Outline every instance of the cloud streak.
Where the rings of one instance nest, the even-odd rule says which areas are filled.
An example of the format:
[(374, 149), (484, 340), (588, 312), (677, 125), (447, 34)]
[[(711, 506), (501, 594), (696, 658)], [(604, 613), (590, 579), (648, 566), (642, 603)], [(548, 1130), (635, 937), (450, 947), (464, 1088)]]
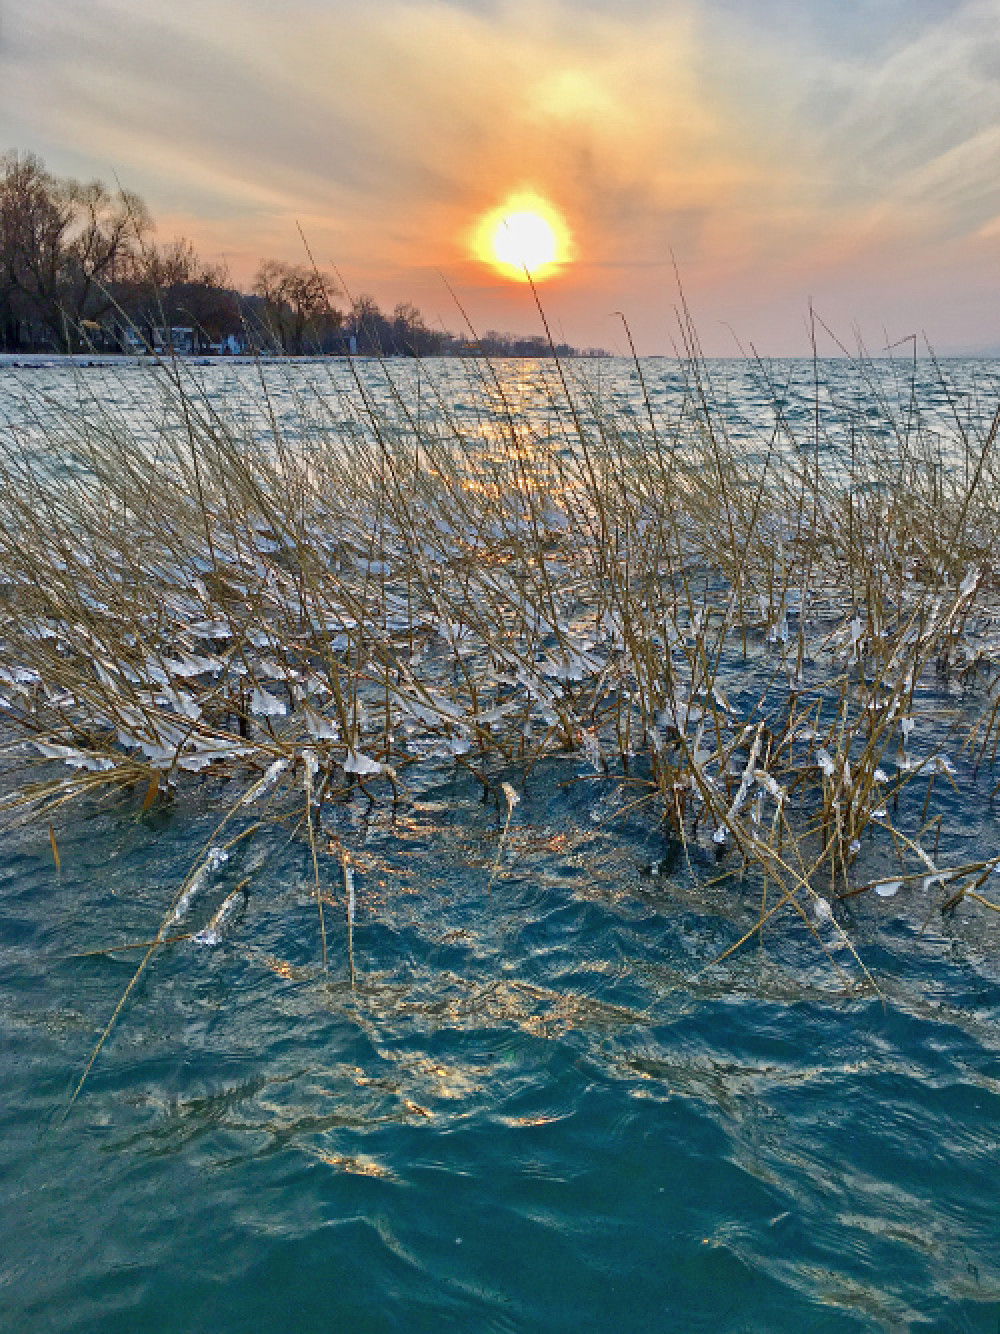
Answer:
[[(996, 236), (1000, 226), (1000, 5), (994, 0), (928, 4), (854, 0), (834, 28), (822, 0), (645, 4), (635, 0), (615, 12), (562, 0), (466, 4), (395, 0), (380, 4), (215, 0), (210, 7), (183, 0), (152, 11), (122, 0), (37, 0), (6, 21), (0, 64), (16, 146), (40, 151), (55, 169), (118, 176), (147, 196), (155, 214), (214, 252), (225, 252), (242, 279), (260, 254), (295, 255), (300, 221), (319, 256), (334, 259), (357, 286), (428, 300), (441, 269), (492, 319), (514, 318), (516, 295), (471, 261), (468, 243), (477, 218), (513, 190), (531, 187), (550, 198), (568, 217), (581, 261), (551, 289), (570, 334), (581, 341), (604, 341), (608, 309), (629, 306), (646, 345), (663, 340), (675, 256), (698, 305), (782, 342), (796, 336), (808, 292), (824, 294), (850, 318), (867, 318), (873, 296), (888, 304), (881, 318), (903, 318), (945, 278), (960, 290), (997, 271)], [(989, 315), (957, 300), (971, 343)], [(960, 334), (939, 318), (946, 340)]]

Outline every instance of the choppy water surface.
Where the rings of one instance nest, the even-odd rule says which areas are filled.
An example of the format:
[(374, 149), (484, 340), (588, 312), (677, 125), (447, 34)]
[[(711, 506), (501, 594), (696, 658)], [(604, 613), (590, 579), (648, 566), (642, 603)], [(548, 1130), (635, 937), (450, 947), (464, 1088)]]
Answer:
[[(854, 901), (851, 936), (882, 994), (849, 995), (807, 927), (785, 916), (733, 959), (709, 965), (754, 922), (763, 887), (749, 879), (694, 892), (683, 861), (628, 795), (574, 757), (549, 761), (530, 775), (503, 841), (503, 817), (468, 774), (433, 763), (413, 767), (397, 809), (356, 797), (327, 811), (320, 856), (331, 962), (324, 973), (308, 844), (288, 826), (235, 846), (183, 926), (196, 932), (242, 881), (246, 891), (215, 945), (183, 939), (154, 958), (64, 1125), (58, 1119), (141, 954), (83, 952), (149, 938), (232, 794), (213, 778), (192, 784), (171, 808), (139, 817), (136, 799), (77, 805), (56, 826), (63, 870), (56, 875), (47, 828), (7, 834), (0, 873), (0, 1326), (26, 1331), (813, 1330), (1000, 1331), (1000, 922), (965, 909), (928, 921), (923, 891)], [(982, 771), (963, 805), (945, 791), (942, 859), (1000, 851), (991, 772)], [(995, 363), (949, 363), (951, 387), (933, 411), (988, 415)], [(733, 429), (768, 429), (766, 394), (755, 403), (751, 370), (738, 363), (713, 367), (717, 392), (730, 383)], [(151, 370), (80, 371), (130, 412)], [(634, 368), (614, 362), (600, 367), (601, 391), (635, 412), (646, 410)], [(356, 859), (352, 989), (342, 870), (325, 837), (340, 839)], [(786, 364), (787, 410), (808, 413), (814, 368)], [(66, 370), (0, 371), (2, 380), (33, 375), (44, 402), (68, 391)], [(671, 363), (645, 363), (650, 392), (669, 407)], [(511, 386), (544, 411), (537, 375), (513, 366)], [(458, 368), (442, 367), (452, 412), (466, 411)], [(203, 369), (213, 393), (233, 395), (233, 373)], [(824, 368), (824, 394), (849, 396), (836, 366)], [(947, 727), (927, 744), (948, 746)]]
[[(177, 369), (125, 358), (79, 359), (74, 366), (47, 357), (0, 357), (0, 417), (27, 434), (59, 410), (79, 414), (82, 400), (93, 399), (95, 417), (108, 414), (136, 427), (155, 431), (163, 414), (157, 408), (174, 380), (232, 419), (269, 435), (273, 421), (293, 438), (312, 417), (353, 429), (368, 416), (357, 408), (363, 392), (374, 409), (424, 424), (433, 419), (486, 438), (511, 408), (552, 432), (572, 423), (561, 378), (553, 362), (517, 361), (484, 363), (442, 359), (419, 363), (401, 359), (380, 363), (372, 359), (258, 363), (180, 363)], [(900, 433), (922, 429), (948, 451), (949, 443), (992, 417), (1000, 390), (1000, 362), (990, 359), (906, 360), (893, 360), (708, 360), (696, 366), (666, 358), (645, 359), (640, 363), (614, 358), (565, 363), (564, 374), (584, 417), (589, 405), (614, 414), (620, 430), (632, 419), (646, 423), (650, 410), (661, 427), (677, 421), (685, 406), (710, 404), (717, 423), (724, 422), (728, 436), (750, 450), (766, 445), (776, 432), (802, 445), (849, 446), (852, 433), (888, 433), (890, 415)], [(262, 411), (262, 385), (268, 395), (268, 415)], [(489, 397), (500, 387), (503, 401)]]

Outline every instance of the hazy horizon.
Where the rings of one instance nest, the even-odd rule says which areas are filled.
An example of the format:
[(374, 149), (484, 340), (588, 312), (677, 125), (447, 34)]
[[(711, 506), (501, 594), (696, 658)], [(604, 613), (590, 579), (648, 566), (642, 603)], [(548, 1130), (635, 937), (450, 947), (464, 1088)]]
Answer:
[(166, 11), (139, 11), (124, 0), (94, 0), (83, 9), (60, 0), (39, 0), (3, 14), (0, 42), (4, 147), (38, 153), (55, 173), (120, 181), (146, 198), (164, 240), (183, 233), (245, 287), (259, 258), (302, 259), (301, 226), (319, 263), (336, 265), (351, 292), (369, 292), (382, 302), (414, 301), (432, 324), (459, 325), (449, 283), (479, 329), (539, 330), (530, 292), (475, 259), (470, 240), (480, 219), (519, 189), (550, 200), (569, 226), (576, 258), (540, 287), (554, 334), (577, 345), (627, 351), (617, 310), (626, 312), (641, 354), (669, 353), (676, 335), (677, 269), (706, 354), (784, 356), (809, 352), (808, 303), (850, 348), (859, 333), (871, 353), (915, 333), (943, 355), (1000, 351), (995, 292), (1000, 270), (1000, 0), (851, 0), (834, 8), (823, 0), (625, 0), (611, 15), (593, 3), (392, 0), (375, 8), (357, 2), (217, 0), (210, 8), (179, 0)]

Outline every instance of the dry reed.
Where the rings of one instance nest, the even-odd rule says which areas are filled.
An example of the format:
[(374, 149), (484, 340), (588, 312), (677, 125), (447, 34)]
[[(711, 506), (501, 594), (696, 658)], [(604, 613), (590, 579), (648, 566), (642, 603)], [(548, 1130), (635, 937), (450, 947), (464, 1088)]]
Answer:
[[(556, 752), (578, 750), (595, 772), (656, 812), (698, 878), (754, 867), (764, 890), (759, 915), (740, 945), (783, 911), (798, 915), (848, 984), (846, 955), (868, 976), (832, 904), (872, 889), (886, 896), (919, 882), (947, 912), (964, 898), (996, 912), (985, 885), (1000, 856), (943, 867), (923, 840), (937, 785), (955, 784), (953, 756), (913, 750), (917, 691), (928, 678), (979, 679), (980, 711), (957, 745), (976, 763), (993, 763), (1000, 727), (1000, 698), (994, 690), (1000, 611), (994, 592), (998, 413), (977, 429), (956, 407), (951, 432), (927, 422), (917, 401), (893, 410), (870, 366), (857, 364), (858, 409), (829, 430), (817, 382), (815, 412), (805, 425), (790, 421), (766, 365), (757, 369), (773, 400), (773, 428), (753, 445), (735, 438), (692, 334), (671, 415), (655, 412), (640, 362), (635, 362), (645, 413), (638, 415), (567, 369), (531, 385), (532, 411), (523, 411), (513, 375), (474, 359), (465, 365), (465, 411), (445, 399), (430, 368), (357, 367), (318, 386), (259, 367), (253, 407), (212, 394), (179, 362), (160, 364), (144, 416), (82, 398), (72, 411), (30, 395), (0, 445), (0, 695), (9, 747), (46, 763), (3, 801), (2, 818), (50, 820), (67, 800), (128, 788), (145, 811), (197, 774), (227, 774), (244, 782), (223, 823), (276, 798), (298, 803), (312, 851), (323, 962), (327, 935), (315, 839), (325, 808), (358, 785), (384, 801), (398, 800), (413, 762), (466, 766), (507, 812), (489, 883), (496, 879), (516, 793), (506, 782)], [(858, 884), (852, 866), (869, 831), (896, 848), (898, 875)], [(217, 852), (212, 842), (181, 887), (146, 955), (176, 936), (178, 910)], [(920, 827), (906, 830), (896, 817), (901, 792), (925, 784)]]

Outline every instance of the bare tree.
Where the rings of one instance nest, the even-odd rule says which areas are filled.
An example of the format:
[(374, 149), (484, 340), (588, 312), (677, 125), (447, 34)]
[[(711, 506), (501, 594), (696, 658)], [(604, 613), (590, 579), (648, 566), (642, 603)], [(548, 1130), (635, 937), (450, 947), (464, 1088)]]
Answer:
[(153, 224), (142, 200), (134, 193), (122, 190), (112, 192), (97, 181), (82, 185), (71, 181), (62, 187), (70, 212), (61, 282), (52, 302), (68, 338), (74, 337), (85, 316), (95, 320), (113, 307), (110, 289), (120, 268), (125, 267)]
[(0, 319), (2, 325), (4, 346), (15, 348), (32, 342), (39, 315), (37, 297), (39, 279), (49, 288), (55, 283), (60, 269), (63, 239), (69, 223), (68, 210), (59, 196), (57, 181), (46, 172), (41, 160), (34, 155), (12, 152), (0, 159)]
[(44, 330), (60, 349), (70, 350), (78, 344), (82, 320), (99, 318), (114, 304), (110, 289), (152, 225), (147, 211), (139, 196), (123, 190), (111, 191), (98, 181), (86, 184), (52, 177), (35, 155), (11, 153), (0, 159), (0, 308), (6, 339), (21, 340), (23, 324), (29, 327), (29, 340)]
[(401, 302), (395, 306), (392, 319), (392, 329), (393, 349), (397, 354), (422, 357), (435, 354), (441, 349), (442, 336), (428, 327), (421, 312), (413, 303)]
[(253, 290), (262, 300), (267, 331), (272, 339), (286, 354), (302, 354), (311, 344), (318, 347), (323, 343), (324, 336), (339, 328), (343, 321), (343, 314), (332, 305), (340, 292), (329, 275), (304, 265), (293, 265), (277, 260), (265, 260), (260, 265), (253, 283)]

